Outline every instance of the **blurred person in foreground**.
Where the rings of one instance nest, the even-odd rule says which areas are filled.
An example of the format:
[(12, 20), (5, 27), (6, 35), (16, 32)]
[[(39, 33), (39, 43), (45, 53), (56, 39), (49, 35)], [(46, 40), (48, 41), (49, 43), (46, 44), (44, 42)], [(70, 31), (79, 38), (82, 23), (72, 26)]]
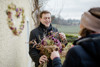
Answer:
[(60, 57), (58, 51), (53, 51), (51, 55), (51, 59), (53, 60), (52, 63), (53, 63), (53, 67), (100, 67), (100, 7), (94, 7), (96, 8), (91, 8), (88, 12), (84, 12), (81, 18), (80, 27), (80, 34), (81, 38), (80, 38), (74, 42), (74, 44), (75, 46), (70, 49), (69, 50), (65, 58), (65, 60), (62, 66), (61, 61), (59, 57)]

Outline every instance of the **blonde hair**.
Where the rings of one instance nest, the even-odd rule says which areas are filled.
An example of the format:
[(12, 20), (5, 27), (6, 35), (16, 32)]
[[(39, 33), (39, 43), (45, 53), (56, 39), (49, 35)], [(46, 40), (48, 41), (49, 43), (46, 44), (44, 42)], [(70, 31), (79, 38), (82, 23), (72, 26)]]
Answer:
[(81, 35), (79, 36), (86, 37), (88, 35), (92, 34), (90, 33), (95, 33), (95, 31), (90, 30), (86, 28), (82, 28), (84, 29), (80, 30), (79, 34)]

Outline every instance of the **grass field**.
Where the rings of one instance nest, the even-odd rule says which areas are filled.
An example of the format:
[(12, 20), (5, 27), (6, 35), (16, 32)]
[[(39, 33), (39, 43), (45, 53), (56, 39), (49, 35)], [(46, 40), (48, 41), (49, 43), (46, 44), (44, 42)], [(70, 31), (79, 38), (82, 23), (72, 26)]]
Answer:
[(79, 26), (78, 25), (76, 26), (67, 26), (63, 25), (53, 24), (53, 26), (57, 28), (59, 31), (60, 32), (64, 32), (66, 34), (78, 34), (79, 30)]
[(65, 59), (65, 57), (68, 51), (71, 47), (72, 43), (67, 43), (69, 44), (65, 47), (63, 53), (62, 51), (63, 56), (60, 56), (61, 60), (62, 65)]

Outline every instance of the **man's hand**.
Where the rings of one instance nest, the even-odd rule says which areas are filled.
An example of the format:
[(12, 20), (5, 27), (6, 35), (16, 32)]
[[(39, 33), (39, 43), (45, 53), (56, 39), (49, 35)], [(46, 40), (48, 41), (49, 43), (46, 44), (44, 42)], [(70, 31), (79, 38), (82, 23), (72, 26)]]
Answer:
[(48, 60), (47, 57), (48, 56), (42, 55), (39, 60), (40, 65), (41, 64)]
[(37, 46), (37, 42), (34, 40), (33, 40), (29, 42), (30, 46), (32, 43), (34, 48), (36, 44)]
[(34, 44), (33, 40), (28, 42), (30, 43), (28, 44)]
[(61, 39), (62, 40), (66, 40), (66, 37), (64, 33), (59, 33), (59, 35)]

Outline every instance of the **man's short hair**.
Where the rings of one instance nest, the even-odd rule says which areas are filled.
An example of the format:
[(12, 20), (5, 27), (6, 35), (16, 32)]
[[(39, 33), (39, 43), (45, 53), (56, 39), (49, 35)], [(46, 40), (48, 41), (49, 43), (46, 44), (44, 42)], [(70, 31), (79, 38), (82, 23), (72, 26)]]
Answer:
[(40, 17), (41, 19), (43, 14), (48, 14), (46, 13), (52, 14), (48, 11), (45, 10), (40, 13)]

